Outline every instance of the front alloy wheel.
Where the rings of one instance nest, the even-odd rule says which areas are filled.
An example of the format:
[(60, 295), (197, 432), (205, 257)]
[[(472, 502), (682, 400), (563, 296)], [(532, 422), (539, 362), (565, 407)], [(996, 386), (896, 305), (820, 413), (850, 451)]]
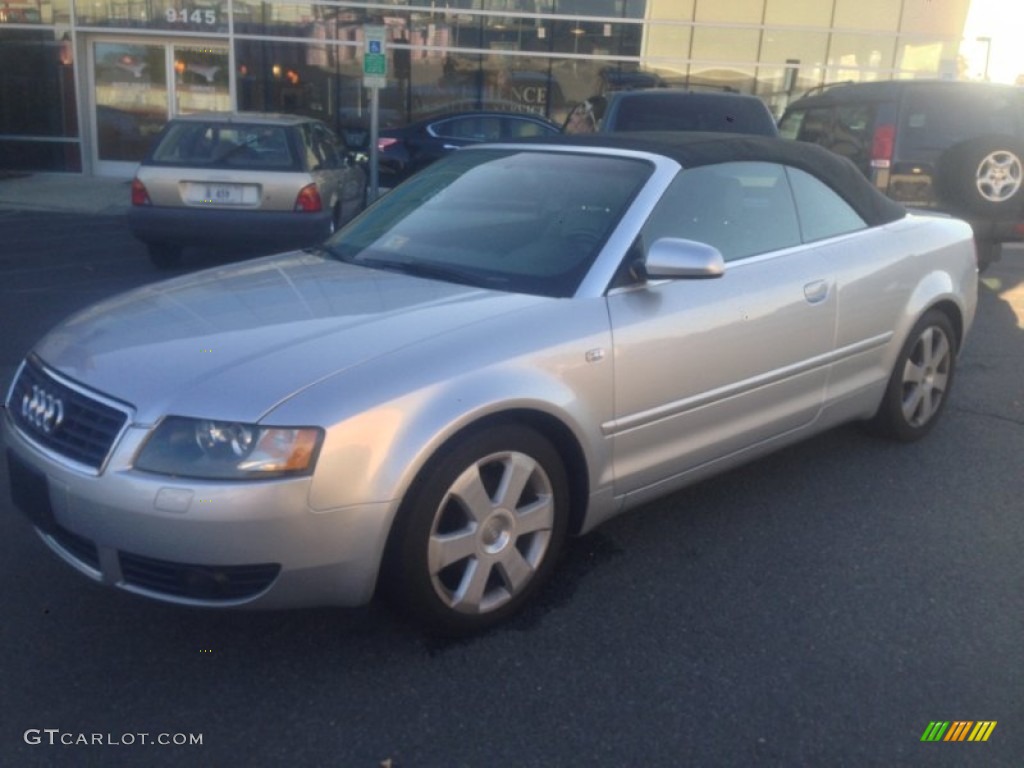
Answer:
[(385, 568), (391, 591), (404, 608), (432, 630), (448, 635), (481, 630), (505, 618), (524, 604), (548, 574), (566, 533), (568, 497), (564, 466), (553, 446), (533, 430), (515, 425), (503, 425), (465, 437), (439, 461), (424, 471), (422, 481), (415, 486), (396, 523)]
[(872, 423), (875, 430), (889, 437), (908, 442), (921, 438), (933, 427), (946, 403), (953, 378), (956, 358), (956, 339), (949, 317), (940, 311), (932, 310), (924, 315), (913, 328), (897, 360), (882, 403)]

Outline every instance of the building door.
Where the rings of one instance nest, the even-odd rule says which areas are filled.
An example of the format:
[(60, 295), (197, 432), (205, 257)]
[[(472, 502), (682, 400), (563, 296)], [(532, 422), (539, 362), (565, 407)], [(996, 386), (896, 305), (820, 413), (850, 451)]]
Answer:
[(155, 136), (171, 116), (199, 111), (232, 109), (231, 71), (228, 46), (198, 42), (94, 39), (89, 44), (91, 81), (93, 170), (97, 175), (131, 176)]

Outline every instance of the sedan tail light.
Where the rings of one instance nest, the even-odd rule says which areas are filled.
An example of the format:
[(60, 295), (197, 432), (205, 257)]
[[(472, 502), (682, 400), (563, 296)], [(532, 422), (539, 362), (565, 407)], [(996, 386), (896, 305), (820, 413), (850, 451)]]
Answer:
[(294, 210), (298, 212), (319, 212), (323, 209), (321, 197), (315, 184), (309, 184), (302, 188), (298, 194), (294, 206)]
[(391, 148), (400, 143), (399, 139), (391, 137), (382, 137), (378, 139), (377, 146), (379, 151), (386, 151)]
[(870, 164), (872, 168), (880, 168), (885, 169), (890, 168), (893, 154), (895, 134), (895, 124), (882, 124), (877, 127), (873, 135)]
[(134, 178), (131, 184), (131, 204), (134, 206), (143, 206), (152, 205), (148, 192), (144, 184), (138, 178)]

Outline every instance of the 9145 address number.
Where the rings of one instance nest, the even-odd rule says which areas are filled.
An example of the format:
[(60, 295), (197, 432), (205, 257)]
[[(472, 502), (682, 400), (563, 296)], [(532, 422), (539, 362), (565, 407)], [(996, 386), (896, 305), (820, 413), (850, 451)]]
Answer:
[(206, 10), (184, 8), (178, 9), (172, 8), (168, 8), (165, 13), (166, 19), (169, 23), (216, 25), (217, 21), (217, 12), (213, 9), (204, 9)]

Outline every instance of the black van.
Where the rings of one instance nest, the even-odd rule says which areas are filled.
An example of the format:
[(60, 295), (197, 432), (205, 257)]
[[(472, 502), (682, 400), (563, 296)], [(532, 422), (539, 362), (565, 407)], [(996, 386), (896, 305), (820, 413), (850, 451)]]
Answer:
[(1024, 89), (980, 82), (908, 81), (832, 84), (810, 92), (788, 106), (779, 124), (782, 137), (816, 143), (850, 159), (884, 193), (907, 206), (945, 211), (972, 223), (978, 250), (979, 269), (999, 259), (1002, 242), (1024, 240)]

